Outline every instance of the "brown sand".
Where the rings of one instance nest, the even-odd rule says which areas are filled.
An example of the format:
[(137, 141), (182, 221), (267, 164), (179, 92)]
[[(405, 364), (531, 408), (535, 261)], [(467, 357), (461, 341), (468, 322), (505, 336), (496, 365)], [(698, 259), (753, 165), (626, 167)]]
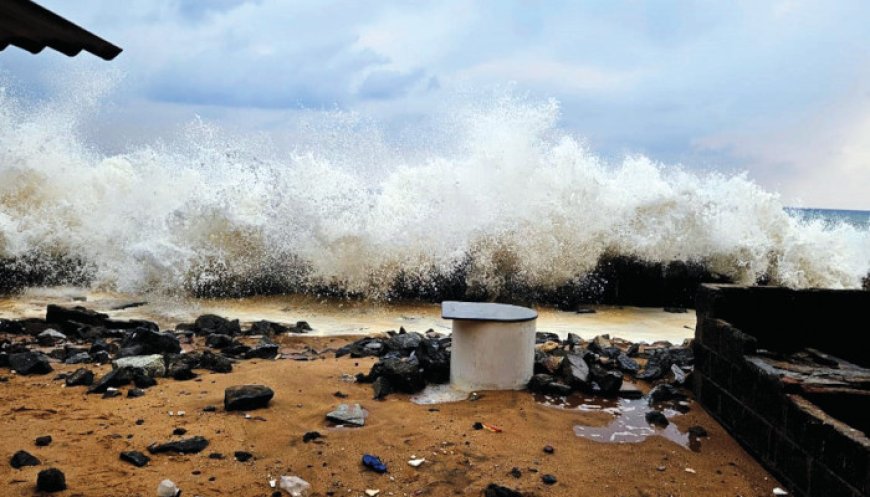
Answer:
[[(309, 363), (289, 360), (239, 362), (231, 374), (203, 373), (198, 379), (182, 382), (165, 379), (141, 398), (102, 399), (100, 395), (85, 395), (83, 387), (62, 388), (55, 376), (12, 377), (0, 386), (0, 446), (6, 459), (21, 448), (42, 459), (42, 466), (14, 470), (5, 462), (0, 465), (0, 496), (33, 496), (38, 470), (53, 466), (64, 470), (70, 489), (55, 495), (92, 497), (155, 496), (157, 483), (166, 478), (175, 481), (187, 496), (270, 496), (274, 491), (268, 484), (270, 476), (298, 475), (312, 484), (312, 495), (359, 496), (367, 489), (380, 489), (380, 496), (433, 495), (479, 495), (491, 481), (537, 496), (768, 496), (778, 483), (694, 402), (690, 412), (672, 419), (682, 429), (699, 423), (711, 433), (696, 453), (657, 435), (637, 444), (607, 444), (574, 437), (574, 425), (600, 426), (612, 419), (608, 413), (562, 410), (537, 404), (529, 392), (485, 392), (480, 400), (427, 406), (412, 404), (407, 395), (391, 395), (386, 401), (372, 401), (370, 386), (342, 382), (341, 373), (368, 372), (374, 359), (335, 359), (329, 353)], [(153, 455), (149, 465), (140, 469), (117, 459), (121, 451), (146, 449), (153, 442), (172, 440), (173, 428), (186, 427), (188, 436), (202, 435), (211, 441), (206, 451), (192, 456)], [(222, 411), (223, 392), (227, 386), (261, 382), (277, 392), (269, 408), (250, 412), (254, 419)], [(329, 428), (323, 415), (341, 402), (360, 402), (370, 413), (365, 428)], [(284, 348), (333, 348), (348, 342), (342, 337), (283, 337)], [(385, 476), (368, 471), (359, 464), (363, 453), (378, 454), (390, 469)], [(499, 426), (502, 433), (471, 429), (477, 420)], [(317, 430), (326, 436), (318, 442), (302, 443), (303, 433)], [(233, 451), (252, 451), (254, 459), (243, 464), (233, 459)], [(48, 447), (35, 447), (34, 438), (50, 434), (55, 441)], [(407, 463), (412, 455), (427, 458), (420, 468), (411, 468)], [(556, 485), (544, 486), (540, 476), (550, 473), (558, 478)], [(515, 466), (523, 471), (519, 480), (507, 474)], [(77, 366), (56, 366), (56, 373), (73, 371)], [(210, 452), (224, 453), (225, 460), (208, 459)], [(541, 450), (548, 443), (556, 449), (550, 456)], [(206, 405), (217, 405), (218, 412), (202, 412)], [(344, 400), (332, 396), (338, 390), (350, 395)], [(185, 410), (183, 418), (167, 414)]]

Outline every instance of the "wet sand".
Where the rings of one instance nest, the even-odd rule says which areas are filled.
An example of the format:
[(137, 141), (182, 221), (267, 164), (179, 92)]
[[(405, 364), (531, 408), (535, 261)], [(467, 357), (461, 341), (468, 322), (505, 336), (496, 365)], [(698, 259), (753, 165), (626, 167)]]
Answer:
[[(56, 374), (73, 372), (78, 366), (55, 365), (55, 374), (23, 377), (2, 373), (9, 381), (0, 382), (0, 445), (7, 460), (16, 450), (26, 450), (41, 460), (43, 465), (16, 470), (0, 463), (0, 496), (34, 496), (38, 470), (56, 466), (65, 472), (69, 489), (56, 495), (89, 497), (154, 496), (159, 481), (169, 478), (179, 485), (185, 496), (271, 496), (270, 478), (296, 474), (312, 484), (312, 496), (362, 496), (366, 489), (379, 489), (381, 496), (445, 495), (480, 495), (488, 483), (497, 483), (534, 496), (769, 496), (778, 483), (753, 459), (694, 401), (687, 414), (672, 414), (670, 430), (634, 443), (604, 443), (574, 435), (587, 429), (595, 432), (614, 422), (614, 416), (606, 412), (547, 406), (526, 391), (484, 392), (479, 400), (433, 405), (415, 405), (407, 395), (393, 394), (384, 401), (372, 401), (371, 386), (342, 381), (342, 374), (367, 373), (376, 359), (335, 358), (331, 351), (351, 341), (347, 327), (362, 333), (395, 329), (404, 323), (412, 331), (439, 325), (438, 306), (370, 307), (351, 302), (347, 306), (284, 298), (247, 301), (199, 301), (196, 306), (168, 308), (174, 316), (154, 316), (158, 303), (111, 313), (118, 317), (156, 317), (166, 327), (175, 319), (213, 311), (242, 319), (309, 320), (321, 336), (284, 336), (279, 339), (284, 355), (312, 348), (321, 353), (316, 360), (240, 361), (231, 374), (203, 373), (194, 381), (162, 379), (141, 398), (87, 396), (84, 386), (66, 388)], [(576, 322), (620, 336), (628, 335), (616, 330), (652, 330), (646, 340), (667, 337), (676, 342), (692, 333), (683, 324), (694, 320), (694, 314), (667, 314), (655, 310), (609, 309), (589, 316), (543, 310), (539, 329), (592, 336)], [(222, 410), (224, 388), (247, 383), (266, 384), (276, 392), (269, 408), (249, 412), (252, 418)], [(122, 451), (137, 450), (146, 453), (150, 444), (199, 435), (211, 441), (207, 450), (195, 455), (152, 455), (149, 465), (140, 469), (118, 459)], [(47, 301), (69, 304), (73, 295), (48, 292), (0, 302), (0, 317), (41, 316)], [(332, 427), (323, 416), (342, 402), (361, 404), (370, 413), (364, 428)], [(698, 453), (678, 442), (689, 426), (702, 425), (711, 435), (701, 440)], [(390, 469), (384, 476), (368, 471), (359, 463), (364, 452), (380, 456)], [(110, 300), (124, 297), (91, 294), (83, 304), (100, 311), (107, 308)], [(250, 451), (255, 457), (244, 464), (233, 459), (234, 451)], [(301, 440), (304, 433), (318, 430), (325, 438), (306, 444)], [(501, 433), (472, 429), (476, 421), (498, 426)], [(51, 434), (53, 444), (36, 448), (34, 438)], [(406, 464), (414, 456), (427, 459), (418, 469)], [(557, 477), (556, 485), (545, 485), (540, 478), (547, 473)], [(185, 437), (171, 435), (178, 426), (187, 429)], [(90, 366), (98, 376), (111, 366)], [(516, 479), (508, 473), (516, 466), (523, 475)], [(212, 452), (222, 453), (225, 459), (209, 459)], [(555, 448), (553, 455), (542, 451), (547, 444)], [(203, 412), (209, 404), (217, 407), (217, 412)], [(333, 396), (338, 391), (348, 394), (345, 400)]]
[[(73, 288), (35, 288), (16, 298), (0, 299), (0, 318), (44, 317), (46, 304), (81, 305), (107, 313), (118, 319), (147, 319), (159, 323), (162, 328), (171, 328), (180, 322), (193, 322), (200, 314), (213, 313), (245, 323), (263, 319), (288, 323), (306, 319), (314, 329), (311, 335), (362, 335), (404, 328), (413, 331), (433, 330), (443, 333), (450, 333), (450, 321), (440, 319), (440, 305), (423, 303), (405, 304), (386, 304), (363, 301), (345, 301), (323, 300), (305, 296), (258, 297), (239, 299), (161, 299), (131, 295), (96, 292)], [(538, 330), (558, 333), (563, 339), (570, 331), (586, 338), (607, 333), (635, 342), (665, 340), (677, 345), (694, 335), (695, 315), (693, 311), (675, 314), (652, 308), (597, 306), (593, 314), (580, 314), (539, 307)], [(115, 306), (147, 302), (143, 305), (121, 310), (112, 310)]]

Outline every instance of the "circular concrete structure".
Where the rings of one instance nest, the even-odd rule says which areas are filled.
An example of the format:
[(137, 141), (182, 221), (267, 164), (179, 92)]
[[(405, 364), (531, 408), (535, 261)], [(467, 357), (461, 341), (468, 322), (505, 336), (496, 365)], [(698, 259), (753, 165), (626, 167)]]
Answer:
[(524, 389), (533, 375), (535, 336), (537, 314), (533, 309), (503, 304), (458, 302), (448, 301), (442, 304), (442, 318), (453, 320), (451, 352), (451, 384), (454, 388), (465, 391)]

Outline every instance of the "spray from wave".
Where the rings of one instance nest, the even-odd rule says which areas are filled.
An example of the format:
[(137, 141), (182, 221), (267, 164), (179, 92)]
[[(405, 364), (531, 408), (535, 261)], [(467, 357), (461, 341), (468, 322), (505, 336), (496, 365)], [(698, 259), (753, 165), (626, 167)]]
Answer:
[(776, 195), (763, 190), (744, 175), (698, 174), (633, 155), (609, 164), (558, 128), (559, 108), (555, 101), (537, 101), (508, 91), (446, 104), (434, 118), (397, 138), (351, 112), (311, 112), (284, 148), (266, 137), (235, 134), (195, 118), (177, 139), (134, 147), (122, 154), (102, 154), (83, 137), (80, 122), (102, 104), (99, 90), (88, 98), (51, 98), (35, 104), (0, 93), (0, 273), (17, 271), (41, 282), (85, 281), (96, 287), (132, 292), (216, 294), (325, 290), (385, 299), (396, 295), (396, 288), (413, 288), (417, 295), (439, 295), (451, 284), (480, 295), (496, 296), (509, 286), (552, 290), (584, 279), (608, 256), (655, 262), (686, 261), (743, 284), (764, 280), (792, 287), (856, 288), (870, 269), (870, 229), (803, 219), (788, 214)]

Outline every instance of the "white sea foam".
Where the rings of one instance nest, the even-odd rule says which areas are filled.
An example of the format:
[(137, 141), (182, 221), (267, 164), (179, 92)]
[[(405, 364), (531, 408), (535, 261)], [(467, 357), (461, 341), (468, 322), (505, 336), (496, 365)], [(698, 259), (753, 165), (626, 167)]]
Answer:
[(124, 291), (160, 291), (206, 287), (211, 283), (267, 277), (281, 285), (329, 284), (381, 297), (399, 275), (419, 277), (420, 284), (433, 284), (432, 273), (448, 274), (464, 263), (468, 285), (496, 292), (508, 280), (547, 289), (569, 282), (595, 267), (602, 255), (627, 255), (650, 261), (692, 260), (744, 284), (766, 274), (776, 283), (794, 287), (855, 288), (870, 269), (870, 229), (802, 220), (788, 214), (775, 194), (763, 190), (744, 175), (698, 174), (633, 155), (609, 164), (558, 127), (559, 109), (555, 101), (540, 102), (506, 93), (467, 103), (451, 103), (418, 131), (418, 137), (397, 142), (357, 116), (339, 112), (308, 113), (313, 123), (304, 134), (296, 133), (291, 151), (263, 138), (233, 134), (195, 118), (176, 141), (135, 147), (122, 154), (99, 153), (79, 132), (81, 117), (100, 105), (99, 98), (54, 99), (29, 105), (0, 93), (0, 257), (17, 257), (37, 251), (78, 256), (92, 265), (94, 285)]

